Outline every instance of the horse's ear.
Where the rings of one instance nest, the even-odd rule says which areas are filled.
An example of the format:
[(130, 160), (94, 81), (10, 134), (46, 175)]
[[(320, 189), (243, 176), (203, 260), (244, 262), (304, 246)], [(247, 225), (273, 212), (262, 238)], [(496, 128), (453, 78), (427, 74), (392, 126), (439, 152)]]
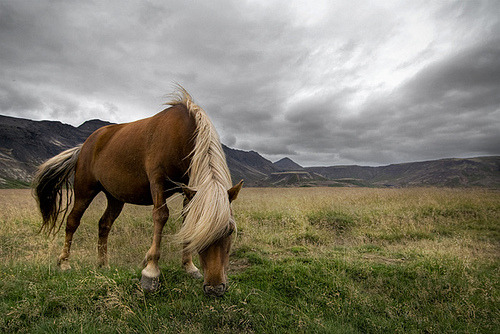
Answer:
[(189, 201), (195, 196), (196, 192), (196, 191), (188, 187), (183, 185), (182, 188), (183, 193), (186, 199)]
[(237, 198), (238, 194), (242, 187), (244, 183), (242, 179), (238, 184), (234, 186), (230, 189), (228, 190), (229, 200), (231, 202), (235, 200)]

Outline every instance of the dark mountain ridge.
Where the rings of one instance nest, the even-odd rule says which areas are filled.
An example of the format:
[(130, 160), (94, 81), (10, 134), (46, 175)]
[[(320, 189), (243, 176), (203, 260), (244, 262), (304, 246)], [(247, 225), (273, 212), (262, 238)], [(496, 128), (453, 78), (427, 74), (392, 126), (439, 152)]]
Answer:
[(265, 178), (272, 173), (279, 171), (272, 162), (262, 157), (261, 155), (254, 151), (244, 151), (230, 148), (222, 144), (233, 181), (244, 180), (246, 185), (255, 186), (266, 186)]
[(286, 157), (274, 163), (274, 166), (278, 168), (282, 171), (304, 171), (304, 168), (289, 158), (287, 157)]
[[(483, 157), (464, 159), (449, 159), (399, 164), (377, 167), (353, 166), (303, 167), (288, 158), (273, 163), (254, 151), (243, 151), (223, 146), (234, 182), (244, 179), (246, 186), (364, 186), (387, 187), (431, 186), (500, 188), (500, 157)], [(99, 120), (90, 120), (77, 127), (55, 121), (36, 121), (0, 115), (0, 188), (28, 186), (38, 165), (46, 160), (62, 151), (84, 142), (89, 135), (98, 128), (112, 123)]]
[(320, 174), (331, 180), (340, 180), (348, 178), (358, 179), (372, 186), (385, 187), (433, 186), (454, 187), (460, 186), (465, 187), (483, 187), (500, 188), (500, 157), (496, 156), (486, 157), (466, 158), (460, 159), (456, 158), (452, 158), (418, 162), (395, 164), (377, 167), (349, 166), (311, 167), (306, 170)]
[(89, 136), (96, 130), (103, 126), (112, 125), (113, 123), (97, 119), (93, 119), (85, 122), (81, 124), (78, 128), (82, 133), (85, 137), (85, 138)]

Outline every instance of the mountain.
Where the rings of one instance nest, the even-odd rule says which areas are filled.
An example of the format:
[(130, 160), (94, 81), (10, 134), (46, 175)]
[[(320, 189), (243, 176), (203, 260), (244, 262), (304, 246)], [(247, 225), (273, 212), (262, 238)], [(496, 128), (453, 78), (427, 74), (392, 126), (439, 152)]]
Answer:
[(313, 172), (306, 171), (306, 169), (287, 157), (286, 157), (272, 164), (278, 170), (269, 174), (264, 180), (267, 185), (274, 186), (311, 186), (320, 185), (328, 180), (325, 177)]
[[(0, 188), (28, 186), (38, 165), (61, 152), (84, 142), (89, 135), (100, 127), (112, 124), (112, 123), (99, 120), (89, 120), (77, 127), (54, 121), (36, 121), (0, 115)], [(235, 181), (244, 179), (247, 186), (265, 186), (261, 180), (265, 179), (270, 173), (278, 171), (271, 161), (267, 160), (254, 151), (247, 152), (233, 149), (223, 145), (232, 177)]]
[(277, 168), (281, 171), (304, 171), (304, 168), (289, 158), (287, 157), (286, 157), (274, 163), (274, 166)]
[(266, 186), (265, 178), (270, 174), (279, 171), (272, 162), (262, 157), (261, 155), (254, 151), (245, 151), (233, 149), (226, 146), (222, 145), (225, 153), (228, 166), (230, 170), (232, 179), (236, 182), (242, 179), (244, 180), (246, 186)]
[[(254, 151), (244, 151), (230, 148), (223, 145), (230, 171), (234, 182), (244, 179), (246, 186), (344, 186), (399, 187), (420, 186), (479, 187), (500, 188), (500, 157), (483, 157), (464, 159), (444, 159), (432, 161), (399, 164), (377, 167), (354, 166), (302, 167), (289, 158), (285, 158), (273, 163)], [(38, 165), (58, 153), (81, 143), (95, 130), (111, 123), (98, 120), (90, 120), (77, 127), (54, 121), (35, 121), (0, 115), (0, 188), (15, 187), (27, 187)]]
[(396, 164), (378, 167), (348, 166), (315, 167), (307, 168), (308, 171), (317, 173), (331, 180), (344, 181), (347, 179), (354, 179), (371, 186), (388, 187), (428, 186), (463, 187), (481, 187), (500, 188), (500, 157), (482, 157), (463, 159), (458, 159), (454, 158), (420, 162)]
[(78, 127), (78, 128), (82, 133), (85, 138), (85, 139), (96, 130), (104, 126), (110, 125), (113, 124), (113, 123), (97, 119), (93, 119), (85, 122), (79, 126)]
[(71, 126), (60, 122), (48, 121), (35, 121), (4, 116), (0, 116), (0, 186), (6, 187), (7, 186), (26, 185), (30, 182), (37, 165), (66, 149), (73, 147), (85, 140), (87, 133)]

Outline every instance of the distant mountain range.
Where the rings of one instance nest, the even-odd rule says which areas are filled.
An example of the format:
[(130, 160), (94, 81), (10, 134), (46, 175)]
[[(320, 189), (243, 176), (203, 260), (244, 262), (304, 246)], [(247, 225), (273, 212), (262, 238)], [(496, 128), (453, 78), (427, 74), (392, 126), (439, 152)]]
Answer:
[[(353, 166), (302, 167), (287, 157), (273, 163), (254, 151), (244, 151), (223, 146), (234, 182), (244, 179), (246, 186), (330, 186), (401, 187), (418, 186), (477, 187), (500, 188), (500, 156), (463, 159), (444, 159), (431, 161), (397, 164), (378, 167)], [(95, 130), (111, 123), (98, 120), (90, 120), (77, 127), (54, 121), (36, 121), (0, 115), (0, 188), (28, 187), (34, 172), (39, 164), (62, 151), (82, 143)]]

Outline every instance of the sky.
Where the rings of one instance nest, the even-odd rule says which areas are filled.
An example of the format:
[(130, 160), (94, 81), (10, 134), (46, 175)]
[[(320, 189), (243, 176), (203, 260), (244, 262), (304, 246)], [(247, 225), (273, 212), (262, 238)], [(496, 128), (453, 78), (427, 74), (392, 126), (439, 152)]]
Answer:
[(76, 126), (91, 118), (121, 123), (149, 117), (164, 109), (175, 82), (185, 87), (213, 121), (224, 144), (235, 149), (256, 151), (273, 162), (287, 156), (304, 167), (354, 164), (371, 166), (454, 157), (500, 155), (500, 1), (355, 1), (275, 0), (253, 1), (133, 1), (1, 0), (0, 5), (0, 114), (37, 120), (55, 120)]

